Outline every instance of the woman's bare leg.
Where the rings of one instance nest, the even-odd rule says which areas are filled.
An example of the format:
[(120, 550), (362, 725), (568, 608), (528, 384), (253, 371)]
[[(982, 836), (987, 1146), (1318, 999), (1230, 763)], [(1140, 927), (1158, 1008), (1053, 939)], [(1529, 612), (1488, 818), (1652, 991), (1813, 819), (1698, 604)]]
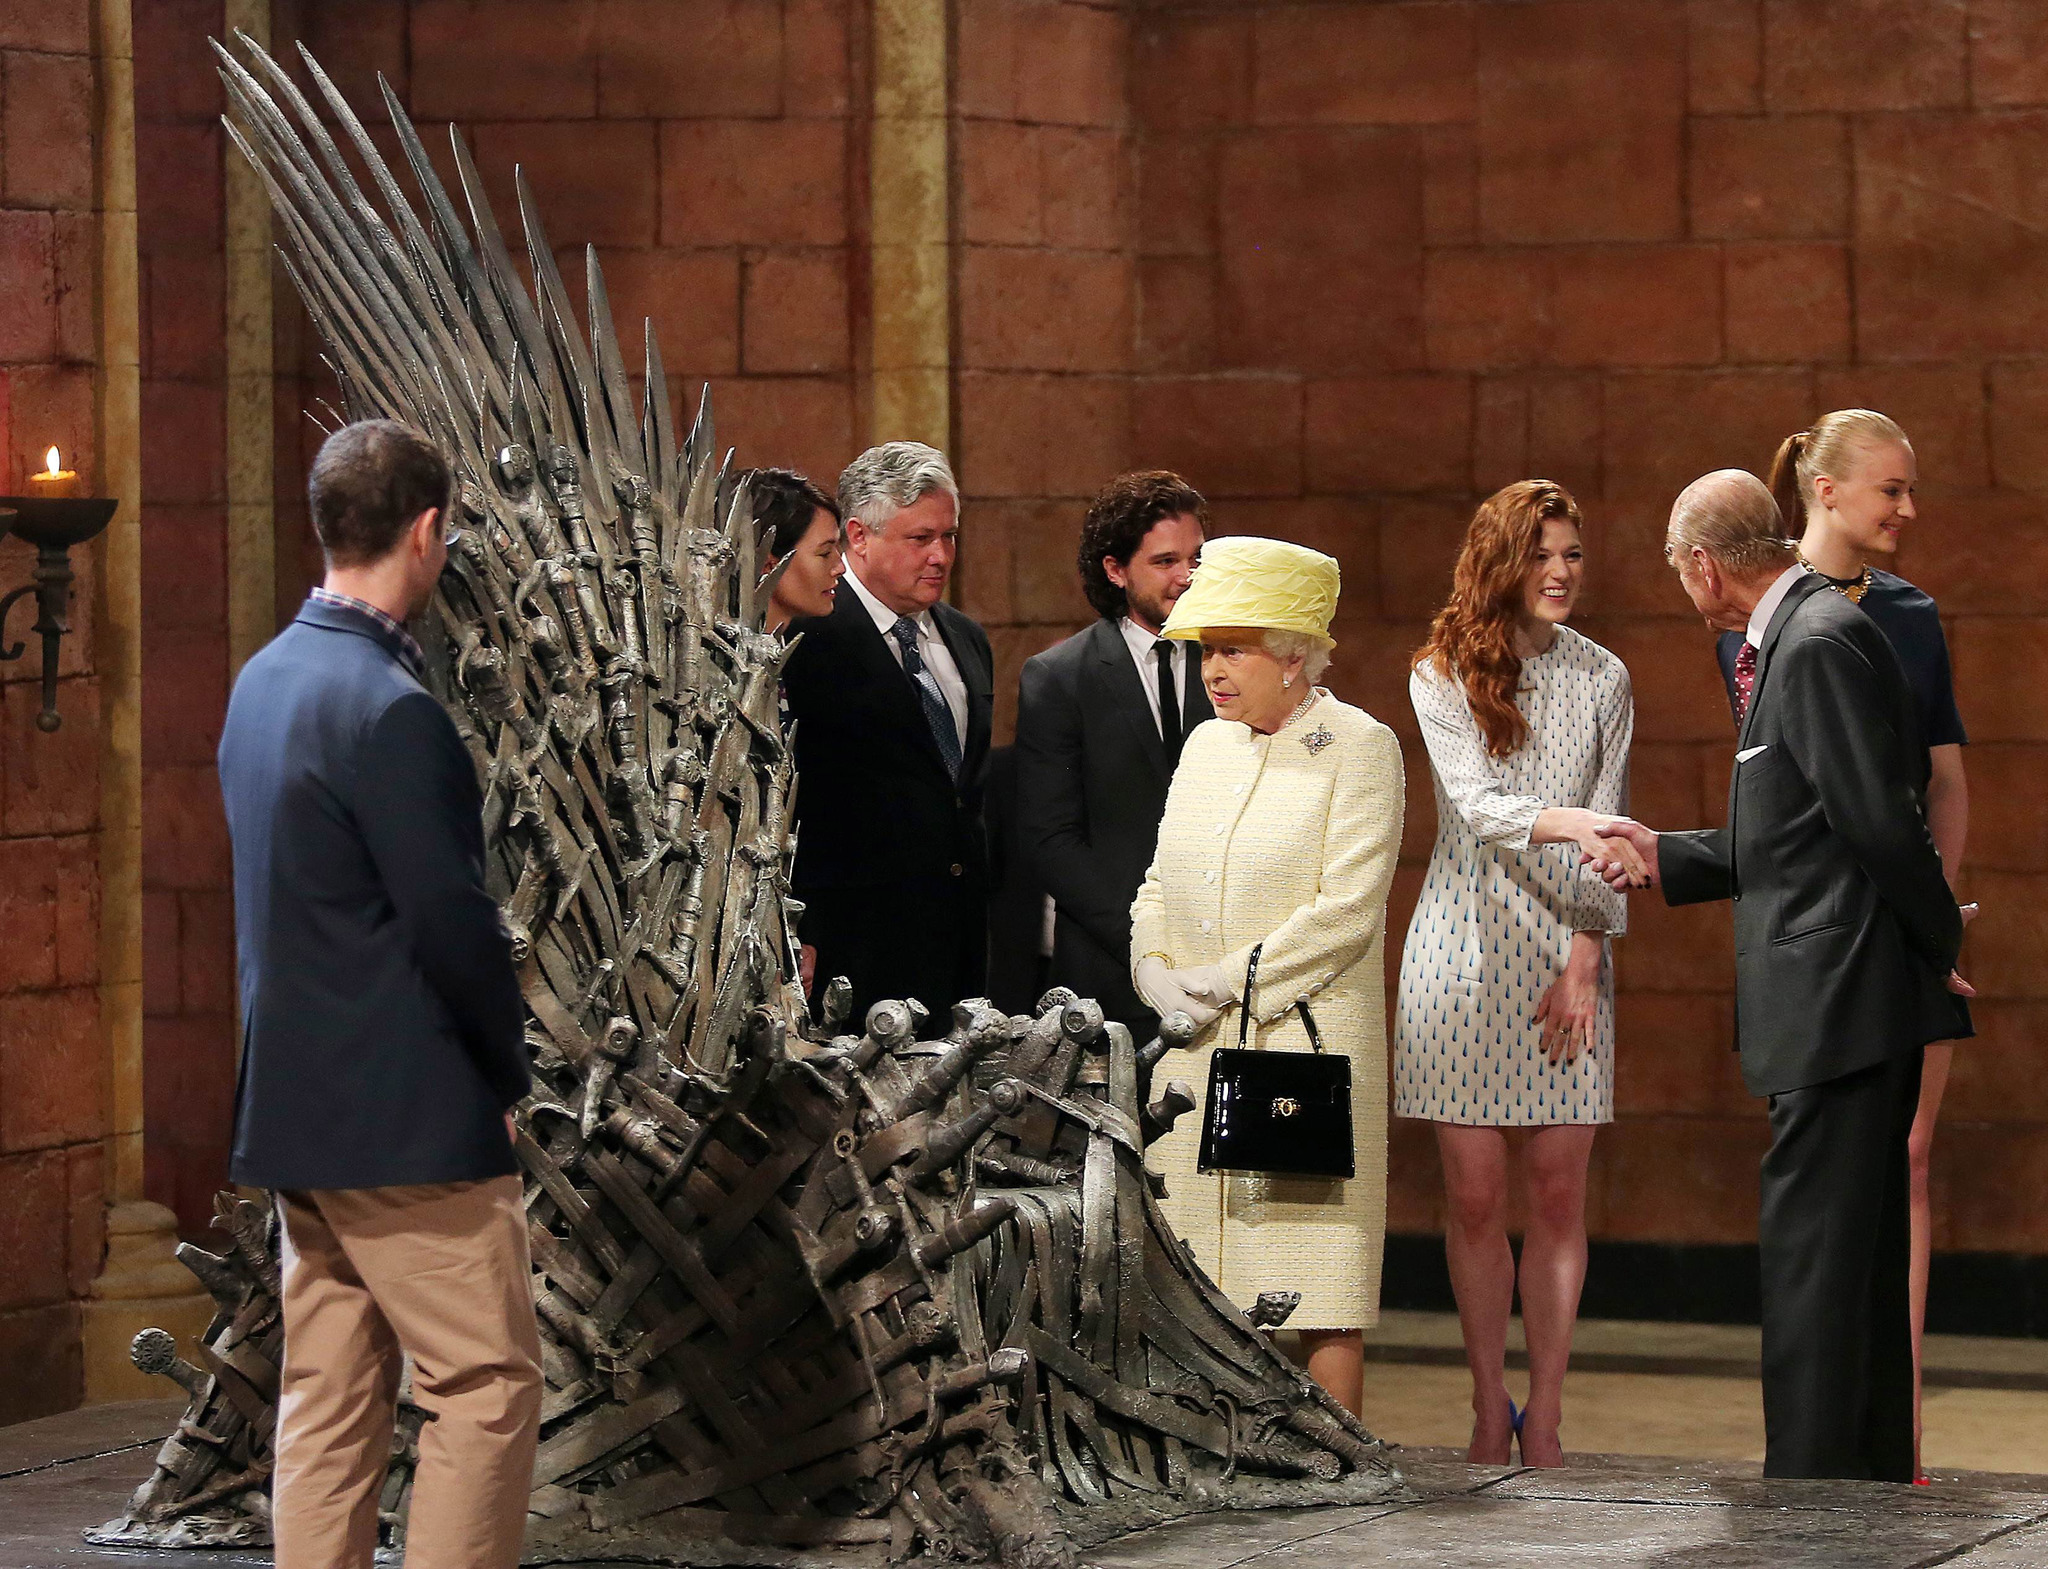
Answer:
[(1506, 1137), (1501, 1129), (1434, 1123), (1446, 1189), (1446, 1251), (1473, 1388), (1474, 1427), (1467, 1458), (1471, 1463), (1501, 1465), (1511, 1462), (1513, 1438), (1504, 1367), (1507, 1325), (1513, 1305), (1515, 1266), (1506, 1231), (1508, 1162)]
[(1355, 1329), (1304, 1329), (1300, 1334), (1303, 1362), (1311, 1376), (1336, 1401), (1355, 1416), (1362, 1415), (1363, 1355), (1363, 1331)]
[(1528, 1211), (1520, 1268), (1521, 1301), (1529, 1359), (1530, 1385), (1521, 1443), (1522, 1461), (1533, 1466), (1561, 1466), (1564, 1462), (1559, 1435), (1563, 1386), (1587, 1262), (1585, 1198), (1588, 1163), (1596, 1129), (1590, 1125), (1557, 1125), (1534, 1130), (1522, 1153)]
[(1909, 1136), (1909, 1274), (1910, 1316), (1913, 1371), (1915, 1475), (1921, 1474), (1920, 1450), (1922, 1427), (1921, 1415), (1922, 1349), (1931, 1261), (1931, 1205), (1929, 1183), (1930, 1156), (1937, 1118), (1953, 1059), (1953, 1043), (1939, 1042), (1925, 1048), (1919, 1103)]

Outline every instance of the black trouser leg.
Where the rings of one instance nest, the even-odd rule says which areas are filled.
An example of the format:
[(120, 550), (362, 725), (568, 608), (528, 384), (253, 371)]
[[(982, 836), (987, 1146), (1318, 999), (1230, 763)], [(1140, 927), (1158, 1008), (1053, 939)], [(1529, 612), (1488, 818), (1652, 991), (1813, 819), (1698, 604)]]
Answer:
[(1763, 1303), (1763, 1380), (1768, 1476), (1912, 1480), (1912, 1400), (1908, 1288), (1907, 1139), (1919, 1093), (1920, 1050), (1837, 1080), (1774, 1096), (1769, 1103), (1774, 1142), (1762, 1165), (1759, 1231)]

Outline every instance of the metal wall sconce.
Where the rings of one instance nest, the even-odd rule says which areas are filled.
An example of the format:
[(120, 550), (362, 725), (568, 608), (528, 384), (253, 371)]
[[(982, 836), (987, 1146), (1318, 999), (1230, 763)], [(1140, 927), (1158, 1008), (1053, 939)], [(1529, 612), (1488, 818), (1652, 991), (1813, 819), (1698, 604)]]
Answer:
[[(69, 493), (77, 488), (77, 475), (60, 469), (57, 449), (49, 451), (47, 472), (30, 477), (34, 495), (0, 497), (0, 533), (10, 533), (38, 549), (32, 580), (0, 598), (0, 643), (4, 643), (5, 623), (16, 602), (33, 592), (39, 612), (31, 630), (42, 639), (42, 706), (35, 721), (44, 734), (57, 731), (62, 721), (56, 708), (60, 638), (70, 630), (67, 614), (74, 575), (69, 560), (70, 548), (91, 540), (104, 530), (117, 509), (117, 499), (80, 497)], [(0, 647), (0, 663), (20, 659), (25, 652), (25, 641)]]

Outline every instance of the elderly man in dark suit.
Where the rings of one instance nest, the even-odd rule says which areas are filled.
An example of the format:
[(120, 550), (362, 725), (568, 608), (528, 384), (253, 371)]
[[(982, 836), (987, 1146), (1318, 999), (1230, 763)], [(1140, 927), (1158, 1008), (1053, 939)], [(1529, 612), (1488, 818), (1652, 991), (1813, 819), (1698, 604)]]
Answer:
[[(1970, 1033), (1958, 996), (1970, 991), (1954, 970), (1966, 917), (1952, 896), (1924, 816), (1928, 761), (1904, 675), (1885, 635), (1861, 610), (1795, 561), (1770, 492), (1748, 472), (1726, 469), (1697, 480), (1675, 503), (1664, 548), (1688, 596), (1712, 626), (1746, 633), (1736, 668), (1740, 730), (1725, 829), (1659, 834), (1625, 821), (1612, 831), (1632, 841), (1672, 905), (1726, 899), (1734, 901), (1738, 1043), (1746, 1086), (1769, 1101), (1773, 1141), (1761, 1172), (1759, 1235), (1763, 1296), (1763, 1383), (1769, 1476), (1914, 1480), (1913, 1388), (1908, 1309), (1908, 1143), (1925, 1043)], [(1627, 884), (1620, 866), (1601, 865), (1613, 884)]]
[(423, 686), (420, 650), (402, 624), (427, 605), (446, 557), (451, 470), (427, 439), (404, 425), (374, 420), (345, 427), (323, 445), (309, 479), (311, 514), (326, 556), (327, 574), (292, 624), (246, 665), (233, 691), (218, 758), (233, 851), (243, 1042), (232, 1168), (236, 1182), (276, 1190), (281, 1219), (285, 1354), (280, 1387), (273, 1511), (278, 1569), (370, 1569), (404, 1351), (413, 1357), (413, 1397), (428, 1412), (408, 1525), (408, 1562), (509, 1569), (520, 1557), (542, 1390), (525, 1221), (507, 1110), (529, 1090), (522, 1006), (500, 913), (485, 889), (480, 793), (474, 767), (449, 716)]
[(1078, 562), (1084, 591), (1099, 621), (1025, 663), (1020, 683), (1017, 731), (1019, 844), (1056, 905), (1051, 978), (1101, 1002), (1106, 1014), (1146, 1039), (1158, 1022), (1130, 982), (1131, 906), (1153, 855), (1167, 792), (1186, 735), (1214, 714), (1201, 680), (1199, 648), (1160, 636), (1167, 614), (1187, 586), (1201, 551), (1208, 517), (1204, 498), (1180, 476), (1163, 470), (1120, 475), (1095, 498), (1082, 525)]
[(831, 615), (790, 623), (799, 640), (784, 669), (784, 688), (795, 729), (800, 821), (793, 887), (806, 907), (800, 931), (816, 987), (842, 975), (850, 981), (856, 1021), (879, 999), (912, 997), (941, 1019), (956, 1001), (980, 994), (985, 981), (988, 867), (981, 807), (992, 725), (993, 664), (988, 638), (975, 622), (943, 601), (955, 561), (959, 529), (959, 491), (943, 454), (918, 442), (892, 442), (865, 451), (840, 476), (838, 498), (847, 528), (847, 571)]

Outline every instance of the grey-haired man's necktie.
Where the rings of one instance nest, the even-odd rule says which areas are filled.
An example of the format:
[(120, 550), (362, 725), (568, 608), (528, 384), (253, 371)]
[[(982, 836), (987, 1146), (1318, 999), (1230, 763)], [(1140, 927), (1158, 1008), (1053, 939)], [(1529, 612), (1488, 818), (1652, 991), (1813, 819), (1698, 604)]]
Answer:
[(890, 629), (902, 653), (903, 667), (915, 684), (925, 717), (950, 778), (957, 782), (962, 764), (962, 748), (951, 711), (934, 675), (926, 665), (918, 649), (916, 621), (907, 616), (900, 616)]

